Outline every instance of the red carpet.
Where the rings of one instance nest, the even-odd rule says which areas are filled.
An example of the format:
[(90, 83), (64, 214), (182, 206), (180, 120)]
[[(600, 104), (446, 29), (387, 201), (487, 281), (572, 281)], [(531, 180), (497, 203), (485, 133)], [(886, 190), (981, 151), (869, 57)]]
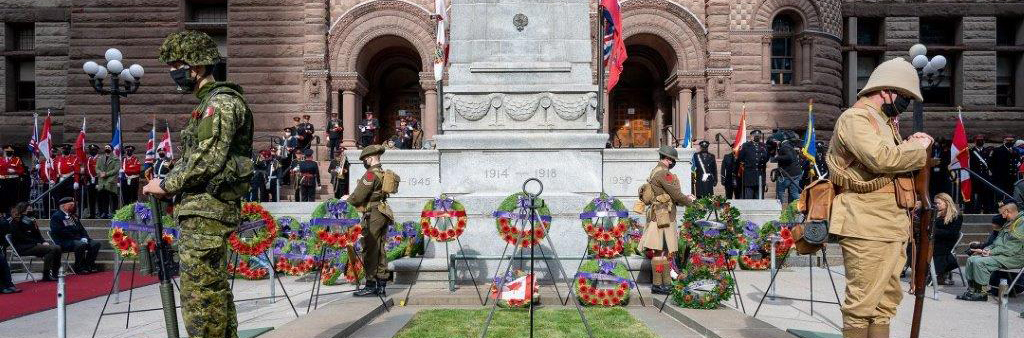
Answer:
[[(24, 282), (15, 285), (23, 292), (15, 294), (0, 295), (0, 322), (27, 315), (56, 308), (56, 292), (57, 282)], [(88, 275), (71, 275), (65, 278), (65, 287), (66, 291), (65, 304), (70, 304), (106, 295), (110, 290), (113, 274), (112, 270)], [(154, 276), (136, 274), (133, 286), (138, 287), (157, 283), (158, 279)], [(131, 275), (124, 271), (120, 277), (120, 287), (121, 291), (127, 291), (131, 282)], [(39, 274), (35, 275), (39, 278)]]

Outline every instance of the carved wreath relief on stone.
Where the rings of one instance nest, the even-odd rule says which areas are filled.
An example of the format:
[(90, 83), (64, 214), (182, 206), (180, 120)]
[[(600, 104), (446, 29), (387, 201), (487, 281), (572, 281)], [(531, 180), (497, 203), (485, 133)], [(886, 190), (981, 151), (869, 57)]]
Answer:
[(534, 117), (539, 110), (544, 111), (544, 117), (548, 118), (551, 112), (566, 121), (575, 121), (590, 112), (595, 112), (597, 104), (596, 93), (571, 94), (540, 93), (530, 94), (513, 94), (495, 93), (484, 95), (445, 95), (444, 102), (445, 109), (469, 121), (480, 121), (492, 111), (496, 114), (503, 113), (512, 120), (521, 122), (529, 120)]

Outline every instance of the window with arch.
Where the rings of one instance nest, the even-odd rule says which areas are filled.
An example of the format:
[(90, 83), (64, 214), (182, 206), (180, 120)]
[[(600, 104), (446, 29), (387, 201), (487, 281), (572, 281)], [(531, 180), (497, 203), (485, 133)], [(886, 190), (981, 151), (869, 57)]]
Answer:
[(771, 59), (771, 76), (770, 80), (772, 85), (790, 85), (794, 83), (796, 68), (796, 55), (797, 49), (795, 45), (796, 38), (800, 31), (800, 18), (795, 13), (787, 12), (783, 12), (776, 15), (772, 22)]

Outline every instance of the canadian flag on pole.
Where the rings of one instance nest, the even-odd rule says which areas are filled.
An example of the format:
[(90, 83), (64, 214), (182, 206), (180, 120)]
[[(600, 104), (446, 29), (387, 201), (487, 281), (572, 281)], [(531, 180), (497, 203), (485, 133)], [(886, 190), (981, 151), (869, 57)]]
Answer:
[(52, 160), (51, 155), (51, 151), (50, 138), (52, 121), (49, 112), (48, 112), (47, 116), (44, 121), (43, 127), (41, 133), (38, 143), (38, 152), (42, 155), (45, 162), (49, 164)]
[(523, 301), (533, 299), (533, 274), (528, 274), (507, 283), (499, 289), (495, 289), (490, 295), (491, 299), (496, 299), (510, 301)]
[(166, 158), (169, 159), (173, 159), (173, 148), (171, 138), (171, 134), (168, 126), (166, 126), (165, 133), (162, 140), (159, 144), (158, 150), (159, 149), (165, 150)]
[(961, 194), (964, 201), (970, 201), (972, 194), (972, 190), (970, 174), (964, 170), (957, 170), (955, 169), (969, 168), (970, 155), (968, 149), (969, 146), (964, 124), (962, 118), (962, 114), (958, 113), (958, 118), (956, 123), (950, 152), (951, 156), (951, 161), (949, 168), (954, 174), (958, 172)]
[(747, 139), (747, 127), (745, 119), (747, 115), (745, 105), (743, 107), (738, 129), (734, 141), (733, 146), (733, 150), (734, 156), (738, 155), (740, 149)]

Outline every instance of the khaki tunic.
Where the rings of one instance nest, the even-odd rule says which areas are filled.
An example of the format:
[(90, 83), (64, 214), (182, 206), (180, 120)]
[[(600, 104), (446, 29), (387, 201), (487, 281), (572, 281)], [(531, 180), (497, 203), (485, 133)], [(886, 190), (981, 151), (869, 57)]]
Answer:
[[(678, 252), (679, 229), (675, 220), (677, 213), (677, 206), (688, 205), (693, 202), (682, 193), (679, 179), (671, 173), (666, 165), (661, 162), (653, 169), (649, 177), (648, 182), (656, 197), (654, 203), (647, 209), (646, 216), (648, 223), (639, 244), (642, 248), (657, 250), (666, 250), (670, 252)], [(662, 224), (659, 228), (659, 219)]]
[[(910, 236), (910, 220), (907, 210), (897, 206), (891, 180), (884, 177), (915, 171), (923, 167), (927, 157), (926, 148), (915, 142), (897, 142), (901, 138), (877, 105), (863, 98), (858, 104), (864, 104), (867, 108), (849, 108), (838, 118), (827, 156), (827, 161), (831, 170), (840, 172), (833, 174), (832, 180), (841, 188), (834, 200), (830, 222), (830, 233), (841, 236), (884, 241), (907, 241)], [(868, 192), (857, 192), (856, 182), (868, 182), (876, 179), (885, 180), (885, 186)], [(847, 180), (837, 176), (849, 176)]]
[(367, 278), (375, 277), (377, 279), (382, 280), (387, 278), (386, 237), (388, 226), (394, 222), (393, 213), (386, 201), (388, 196), (383, 191), (383, 179), (384, 171), (379, 163), (369, 168), (362, 178), (358, 180), (355, 190), (348, 198), (347, 202), (363, 211), (364, 233), (362, 240), (364, 250), (363, 255), (363, 263), (367, 273)]
[(894, 176), (920, 169), (925, 165), (927, 154), (926, 148), (915, 142), (902, 142), (896, 125), (883, 115), (879, 106), (864, 98), (853, 107), (847, 110), (839, 117), (826, 159), (830, 169), (831, 179), (840, 190), (833, 201), (829, 233), (840, 236), (839, 243), (842, 249), (847, 280), (846, 296), (841, 308), (845, 328), (866, 328), (870, 325), (888, 325), (903, 297), (898, 276), (906, 260), (904, 248), (910, 236), (911, 223), (908, 210), (898, 206), (895, 193)]

